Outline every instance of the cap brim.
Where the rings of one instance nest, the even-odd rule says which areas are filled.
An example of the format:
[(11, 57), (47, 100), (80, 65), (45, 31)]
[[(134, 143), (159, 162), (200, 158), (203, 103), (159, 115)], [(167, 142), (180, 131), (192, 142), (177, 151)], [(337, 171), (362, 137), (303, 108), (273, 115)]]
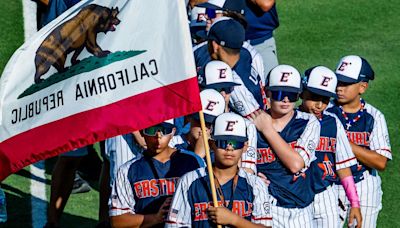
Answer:
[[(214, 122), (217, 117), (218, 116), (214, 116), (204, 113), (204, 117), (205, 121), (206, 122), (211, 124), (214, 123)], [(197, 120), (200, 120), (199, 114), (198, 113), (194, 113), (196, 114), (193, 114), (193, 118)]]
[(336, 93), (332, 93), (327, 91), (315, 88), (309, 87), (305, 87), (306, 89), (315, 94), (327, 97), (330, 97), (337, 98), (337, 97)]
[(273, 91), (280, 91), (289, 92), (300, 93), (303, 91), (299, 88), (286, 86), (275, 86), (271, 87), (267, 87), (268, 90)]
[(216, 89), (225, 88), (232, 87), (240, 85), (239, 83), (231, 82), (224, 82), (220, 83), (215, 83), (207, 85), (206, 83), (204, 86), (206, 88)]
[(248, 139), (247, 137), (239, 136), (222, 135), (217, 136), (215, 135), (214, 134), (213, 139), (218, 140), (236, 140), (241, 142), (245, 142), (249, 140)]
[(338, 81), (348, 83), (355, 83), (359, 82), (358, 80), (351, 78), (348, 77), (343, 75), (339, 74), (336, 73), (336, 74)]
[(211, 4), (207, 2), (204, 2), (206, 3), (202, 3), (195, 6), (205, 8), (211, 9), (218, 10), (225, 10), (221, 7), (217, 6), (213, 4)]

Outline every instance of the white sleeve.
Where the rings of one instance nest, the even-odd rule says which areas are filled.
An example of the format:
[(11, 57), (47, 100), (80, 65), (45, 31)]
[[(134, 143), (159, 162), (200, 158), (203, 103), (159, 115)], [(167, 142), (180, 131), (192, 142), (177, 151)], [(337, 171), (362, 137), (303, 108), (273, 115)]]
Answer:
[(192, 220), (191, 215), (191, 206), (190, 206), (187, 193), (190, 185), (189, 183), (192, 183), (191, 179), (193, 178), (193, 174), (196, 174), (196, 171), (185, 174), (185, 175), (180, 178), (177, 185), (176, 190), (173, 196), (172, 203), (166, 220), (165, 227), (191, 227)]
[(266, 184), (261, 180), (261, 178), (254, 176), (256, 180), (254, 185), (253, 186), (253, 192), (254, 196), (252, 217), (251, 220), (253, 223), (260, 224), (267, 226), (272, 226), (271, 206), (270, 201), (270, 196), (268, 192), (268, 188)]
[(379, 154), (391, 160), (392, 158), (390, 142), (388, 131), (384, 115), (382, 113), (378, 113), (374, 118), (375, 119), (374, 124), (374, 126), (370, 136), (370, 149), (375, 151)]
[(252, 113), (260, 108), (258, 103), (251, 92), (250, 92), (244, 84), (241, 78), (237, 74), (237, 73), (233, 71), (233, 76), (234, 82), (239, 84), (241, 85), (234, 86), (234, 88), (231, 94), (230, 99), (231, 106), (241, 115), (245, 117)]
[(337, 170), (350, 167), (357, 164), (357, 160), (351, 148), (350, 143), (348, 139), (345, 131), (339, 119), (335, 116), (334, 116), (336, 123), (337, 128), (336, 143), (336, 149), (335, 153), (336, 157), (336, 168)]
[(310, 114), (310, 118), (303, 133), (301, 135), (299, 139), (298, 139), (294, 149), (300, 154), (304, 161), (305, 165), (305, 167), (309, 167), (312, 161), (315, 160), (315, 150), (320, 138), (320, 124), (318, 120), (315, 116), (311, 115)]
[(257, 156), (257, 130), (254, 124), (250, 121), (246, 119), (245, 119), (247, 127), (248, 145), (248, 147), (246, 151), (242, 154), (241, 161), (241, 167), (252, 169), (256, 174), (257, 172), (256, 166)]
[(118, 216), (126, 213), (130, 213), (135, 214), (134, 208), (135, 204), (134, 194), (130, 183), (128, 179), (128, 173), (130, 165), (133, 162), (128, 162), (123, 165), (118, 171), (117, 176), (112, 186), (111, 194), (108, 202), (109, 206), (109, 216)]

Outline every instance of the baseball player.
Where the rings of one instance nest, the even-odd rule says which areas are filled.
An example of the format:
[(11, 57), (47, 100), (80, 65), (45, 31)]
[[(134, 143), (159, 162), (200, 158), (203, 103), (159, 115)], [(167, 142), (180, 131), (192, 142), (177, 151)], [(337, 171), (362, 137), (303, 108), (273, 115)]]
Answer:
[[(336, 74), (338, 79), (337, 94), (337, 98), (328, 110), (336, 114), (346, 130), (348, 139), (350, 140), (351, 148), (357, 159), (357, 165), (352, 167), (352, 171), (360, 199), (360, 207), (363, 220), (362, 227), (376, 227), (378, 215), (382, 207), (382, 197), (381, 180), (377, 171), (384, 171), (388, 159), (392, 159), (391, 149), (387, 127), (384, 116), (381, 112), (361, 98), (362, 94), (367, 90), (370, 80), (374, 80), (374, 72), (368, 62), (363, 58), (353, 55), (343, 57), (340, 61), (336, 69)], [(342, 185), (338, 185), (339, 193), (339, 207), (341, 212), (342, 224), (345, 222), (346, 215), (349, 211), (349, 202), (345, 197), (345, 193)]]
[(271, 226), (269, 196), (267, 191), (267, 187), (261, 179), (254, 175), (249, 174), (237, 166), (247, 140), (245, 120), (240, 116), (233, 113), (224, 113), (216, 118), (213, 139), (216, 141), (210, 145), (215, 150), (215, 161), (213, 165), (213, 170), (215, 177), (215, 182), (219, 207), (212, 206), (212, 199), (210, 191), (210, 184), (208, 174), (206, 168), (201, 168), (186, 174), (180, 180), (173, 198), (171, 208), (167, 218), (166, 227), (214, 227), (216, 224), (237, 227), (256, 227)]
[(335, 115), (325, 111), (329, 103), (331, 97), (336, 97), (336, 91), (337, 79), (335, 73), (323, 66), (318, 66), (306, 70), (303, 80), (303, 91), (301, 95), (302, 103), (299, 108), (303, 111), (313, 114), (319, 119), (321, 126), (320, 138), (315, 151), (316, 160), (311, 165), (314, 192), (316, 193), (313, 204), (314, 211), (313, 218), (314, 227), (329, 228), (336, 228), (340, 226), (338, 206), (338, 194), (336, 188), (333, 184), (339, 179), (345, 188), (347, 197), (351, 203), (351, 210), (349, 220), (349, 225), (355, 224), (352, 219), (356, 218), (357, 227), (361, 228), (361, 214), (359, 206), (359, 199), (351, 171), (350, 167), (356, 164), (356, 159), (353, 153), (342, 124)]
[(271, 108), (266, 112), (260, 110), (254, 113), (250, 116), (258, 130), (257, 149), (258, 154), (257, 159), (257, 171), (265, 175), (270, 182), (268, 189), (272, 199), (271, 203), (273, 222), (273, 227), (313, 227), (312, 222), (312, 203), (314, 196), (312, 189), (310, 165), (314, 158), (315, 149), (319, 140), (320, 126), (319, 122), (315, 116), (294, 109), (295, 103), (298, 99), (301, 91), (301, 78), (299, 73), (294, 67), (287, 65), (279, 65), (270, 72), (268, 82), (267, 93), (271, 101)]
[(243, 116), (246, 116), (257, 109), (262, 108), (268, 103), (263, 90), (265, 79), (262, 60), (253, 48), (248, 43), (243, 45), (245, 32), (243, 27), (239, 22), (227, 17), (219, 17), (214, 20), (207, 37), (208, 41), (194, 47), (194, 53), (196, 65), (198, 69), (199, 80), (201, 81), (202, 74), (202, 70), (207, 63), (213, 59), (226, 62), (233, 69), (235, 82), (239, 84), (231, 94), (231, 102), (233, 109)]
[(168, 147), (168, 144), (174, 134), (176, 129), (171, 122), (164, 122), (140, 131), (145, 140), (147, 147), (140, 159), (134, 159), (129, 161), (120, 167), (117, 176), (113, 185), (109, 204), (111, 221), (114, 227), (155, 226), (163, 226), (164, 220), (169, 208), (171, 197), (175, 191), (175, 185), (179, 177), (188, 172), (203, 166), (200, 159), (193, 153), (189, 153), (181, 151)]
[[(234, 74), (229, 66), (224, 62), (216, 60), (212, 60), (205, 66), (204, 71), (204, 76), (202, 82), (200, 86), (204, 88), (212, 88), (220, 92), (225, 99), (226, 103), (225, 112), (229, 112), (230, 110), (229, 106), (228, 106), (231, 94), (235, 87), (239, 85), (233, 78)], [(250, 173), (256, 173), (256, 166), (255, 164), (257, 140), (257, 131), (254, 124), (250, 120), (245, 119), (246, 123), (248, 139), (249, 139), (248, 144), (242, 156), (241, 162), (240, 166)]]

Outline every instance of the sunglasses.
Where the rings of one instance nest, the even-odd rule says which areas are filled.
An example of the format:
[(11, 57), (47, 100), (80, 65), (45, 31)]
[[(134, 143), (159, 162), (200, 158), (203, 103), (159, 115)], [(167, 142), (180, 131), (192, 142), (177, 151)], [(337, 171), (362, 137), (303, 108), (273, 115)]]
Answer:
[(233, 91), (233, 87), (227, 87), (225, 88), (216, 88), (215, 90), (219, 92), (223, 91), (227, 94), (229, 94)]
[(154, 127), (150, 127), (143, 130), (143, 134), (147, 136), (156, 136), (159, 131), (161, 134), (161, 136), (167, 135), (172, 133), (173, 129), (174, 128), (168, 128), (161, 126), (152, 126)]
[(326, 104), (328, 104), (329, 103), (331, 98), (326, 96), (324, 96), (308, 91), (308, 95), (307, 93), (305, 99), (313, 101), (320, 101)]
[(299, 94), (294, 92), (276, 91), (271, 91), (272, 99), (276, 101), (283, 101), (286, 96), (290, 102), (296, 102), (299, 98)]
[(208, 19), (211, 19), (209, 20), (216, 18), (216, 14), (217, 14), (215, 9), (211, 9), (207, 8), (205, 13), (208, 17)]
[(242, 149), (243, 148), (245, 143), (235, 140), (217, 140), (216, 139), (215, 144), (218, 148), (225, 149), (226, 149), (229, 144), (234, 150), (238, 149)]

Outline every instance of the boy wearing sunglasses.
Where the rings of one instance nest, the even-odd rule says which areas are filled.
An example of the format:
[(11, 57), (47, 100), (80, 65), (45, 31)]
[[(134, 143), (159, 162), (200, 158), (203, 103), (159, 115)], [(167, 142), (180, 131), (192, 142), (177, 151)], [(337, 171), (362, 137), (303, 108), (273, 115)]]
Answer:
[[(369, 84), (369, 80), (374, 80), (374, 72), (368, 62), (363, 58), (353, 55), (342, 57), (336, 69), (336, 74), (339, 82), (336, 91), (337, 97), (329, 111), (336, 114), (347, 132), (347, 136), (350, 142), (352, 150), (357, 159), (357, 165), (351, 167), (358, 193), (360, 197), (360, 207), (363, 218), (363, 227), (376, 227), (379, 212), (382, 207), (382, 197), (381, 180), (377, 172), (385, 169), (387, 161), (392, 159), (391, 149), (388, 131), (384, 115), (374, 107), (364, 101), (361, 96), (365, 93)], [(348, 209), (351, 205), (345, 196), (345, 191), (342, 185), (338, 185), (340, 205), (340, 213), (343, 218), (342, 225), (344, 223), (348, 213)]]
[(319, 140), (320, 125), (315, 116), (294, 109), (295, 103), (298, 99), (302, 89), (301, 84), (301, 78), (299, 73), (294, 67), (287, 65), (278, 65), (269, 73), (269, 84), (267, 93), (270, 98), (271, 103), (271, 107), (267, 112), (261, 111), (257, 111), (250, 116), (258, 130), (257, 149), (258, 154), (257, 159), (257, 171), (266, 176), (270, 182), (268, 190), (271, 196), (271, 208), (273, 219), (273, 227), (312, 227), (312, 203), (314, 196), (312, 189), (311, 178), (311, 173), (309, 167), (314, 158), (314, 154), (316, 146)]
[[(303, 80), (304, 89), (301, 95), (302, 103), (299, 110), (313, 114), (319, 119), (321, 126), (321, 130), (319, 142), (316, 151), (316, 161), (311, 164), (313, 180), (313, 189), (316, 194), (313, 202), (314, 212), (314, 216), (313, 221), (314, 227), (337, 227), (340, 225), (338, 205), (338, 193), (334, 184), (340, 181), (344, 187), (347, 197), (351, 203), (351, 207), (349, 219), (349, 225), (357, 224), (356, 228), (361, 228), (361, 215), (358, 195), (350, 167), (356, 164), (356, 159), (353, 153), (342, 124), (335, 115), (325, 111), (330, 101), (330, 97), (336, 97), (336, 91), (337, 79), (335, 73), (323, 66), (318, 66), (309, 69), (305, 72), (305, 76)], [(356, 223), (353, 219), (357, 219)]]
[(171, 201), (171, 197), (175, 191), (175, 185), (180, 176), (188, 172), (205, 165), (198, 156), (193, 153), (189, 153), (170, 148), (168, 144), (175, 132), (175, 127), (171, 120), (142, 130), (140, 131), (146, 142), (147, 148), (143, 153), (143, 157), (139, 159), (129, 161), (120, 167), (113, 185), (111, 196), (109, 202), (110, 208), (109, 212), (113, 227), (128, 227), (145, 226), (164, 227), (164, 219), (168, 211)]
[(201, 168), (184, 175), (178, 183), (177, 190), (174, 196), (166, 224), (167, 227), (213, 227), (216, 225), (224, 225), (236, 227), (262, 227), (271, 225), (269, 197), (267, 187), (259, 177), (249, 174), (242, 169), (238, 168), (238, 163), (240, 159), (247, 141), (246, 128), (245, 120), (239, 115), (232, 113), (223, 113), (216, 118), (213, 136), (214, 142), (210, 146), (215, 152), (215, 161), (213, 164), (213, 169), (219, 207), (213, 207), (208, 174), (207, 169)]

